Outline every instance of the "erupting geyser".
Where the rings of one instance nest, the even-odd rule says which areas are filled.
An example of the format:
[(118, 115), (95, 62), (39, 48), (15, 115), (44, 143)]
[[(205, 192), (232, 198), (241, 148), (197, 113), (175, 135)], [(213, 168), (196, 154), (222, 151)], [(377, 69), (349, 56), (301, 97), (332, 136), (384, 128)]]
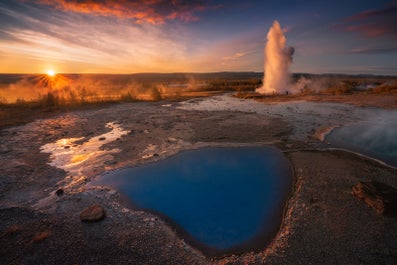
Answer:
[(264, 69), (264, 73), (263, 86), (256, 89), (256, 92), (262, 94), (284, 94), (290, 92), (288, 89), (290, 88), (290, 77), (288, 69), (292, 61), (292, 56), (294, 52), (294, 47), (286, 47), (286, 38), (283, 33), (283, 31), (278, 21), (274, 21), (274, 22), (267, 35), (267, 42), (264, 49), (265, 58)]

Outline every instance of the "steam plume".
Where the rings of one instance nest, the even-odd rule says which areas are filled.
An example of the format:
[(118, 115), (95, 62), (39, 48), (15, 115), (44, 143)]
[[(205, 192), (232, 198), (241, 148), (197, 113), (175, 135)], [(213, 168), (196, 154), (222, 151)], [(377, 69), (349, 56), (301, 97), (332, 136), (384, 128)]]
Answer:
[(282, 94), (288, 92), (290, 85), (290, 76), (288, 72), (288, 69), (292, 61), (292, 56), (294, 52), (294, 47), (286, 47), (286, 39), (284, 35), (280, 25), (278, 21), (274, 21), (274, 22), (267, 35), (267, 42), (264, 49), (265, 56), (264, 71), (264, 75), (263, 86), (256, 89), (256, 92), (262, 94)]

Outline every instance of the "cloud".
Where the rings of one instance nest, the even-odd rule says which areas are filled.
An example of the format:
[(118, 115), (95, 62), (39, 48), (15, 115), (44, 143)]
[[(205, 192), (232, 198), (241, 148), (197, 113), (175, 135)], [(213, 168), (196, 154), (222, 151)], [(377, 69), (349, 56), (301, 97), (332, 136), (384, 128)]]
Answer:
[[(0, 1), (0, 51), (8, 56), (1, 58), (0, 72), (40, 72), (51, 64), (59, 67), (57, 71), (104, 72), (127, 72), (168, 71), (181, 71), (189, 66), (185, 59), (191, 55), (186, 47), (196, 46), (197, 41), (191, 42), (191, 35), (186, 34), (186, 23), (167, 23), (163, 25), (156, 25), (149, 23), (136, 24), (129, 19), (61, 11), (51, 6), (34, 3), (28, 0), (5, 3)], [(30, 63), (23, 63), (24, 59)]]
[(350, 73), (365, 74), (390, 74), (394, 75), (397, 69), (397, 67), (393, 66), (377, 65), (373, 64), (375, 65), (367, 65), (353, 66), (349, 68)]
[(369, 38), (385, 36), (392, 37), (393, 39), (397, 39), (397, 25), (396, 21), (397, 13), (397, 4), (394, 4), (386, 8), (374, 10), (369, 10), (353, 15), (349, 17), (345, 18), (343, 22), (336, 25), (335, 28), (343, 31), (350, 32), (356, 32), (364, 37)]
[(34, 2), (52, 7), (65, 12), (70, 12), (87, 14), (101, 16), (115, 17), (125, 19), (133, 19), (138, 24), (147, 23), (156, 25), (165, 23), (166, 21), (173, 20), (178, 20), (186, 22), (196, 21), (200, 19), (197, 13), (202, 12), (208, 9), (215, 9), (221, 7), (218, 5), (210, 5), (204, 1), (196, 0), (191, 1), (183, 0), (148, 0), (144, 1), (138, 0), (104, 0), (100, 1), (86, 0), (35, 0)]
[(222, 58), (222, 60), (227, 61), (233, 61), (245, 56), (252, 53), (256, 51), (257, 50), (249, 50), (251, 51), (241, 52), (237, 52), (230, 56), (226, 56)]
[(397, 51), (397, 47), (390, 47), (374, 48), (367, 47), (363, 48), (355, 48), (350, 50), (349, 53), (352, 54), (379, 54), (392, 53), (396, 53)]

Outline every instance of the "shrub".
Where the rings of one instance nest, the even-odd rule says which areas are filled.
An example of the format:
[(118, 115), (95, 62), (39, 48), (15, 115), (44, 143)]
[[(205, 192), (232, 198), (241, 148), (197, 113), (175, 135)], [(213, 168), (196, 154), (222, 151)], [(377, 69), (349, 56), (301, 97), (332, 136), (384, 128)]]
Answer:
[(59, 98), (56, 94), (49, 92), (44, 96), (43, 95), (42, 101), (43, 105), (50, 108), (52, 107), (59, 106)]
[(161, 94), (158, 88), (156, 87), (152, 87), (150, 90), (151, 98), (152, 100), (157, 101), (161, 100), (162, 98)]
[(300, 90), (300, 93), (304, 95), (310, 95), (315, 94), (315, 91), (312, 89), (306, 86), (304, 88)]
[(373, 91), (375, 93), (379, 93), (392, 92), (396, 90), (397, 90), (397, 83), (384, 83), (374, 88)]
[(138, 100), (137, 99), (137, 97), (135, 91), (130, 91), (132, 90), (128, 91), (126, 92), (128, 93), (122, 93), (120, 96), (120, 100), (123, 101), (129, 102), (134, 101)]
[(0, 105), (6, 105), (8, 102), (6, 98), (4, 97), (0, 97)]

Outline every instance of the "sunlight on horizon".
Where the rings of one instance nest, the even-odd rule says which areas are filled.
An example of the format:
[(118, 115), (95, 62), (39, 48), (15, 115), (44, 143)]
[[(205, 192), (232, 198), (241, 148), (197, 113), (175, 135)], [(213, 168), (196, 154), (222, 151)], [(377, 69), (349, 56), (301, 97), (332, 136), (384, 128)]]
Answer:
[(55, 76), (56, 74), (56, 72), (54, 70), (50, 69), (48, 70), (47, 71), (47, 75), (51, 77)]

